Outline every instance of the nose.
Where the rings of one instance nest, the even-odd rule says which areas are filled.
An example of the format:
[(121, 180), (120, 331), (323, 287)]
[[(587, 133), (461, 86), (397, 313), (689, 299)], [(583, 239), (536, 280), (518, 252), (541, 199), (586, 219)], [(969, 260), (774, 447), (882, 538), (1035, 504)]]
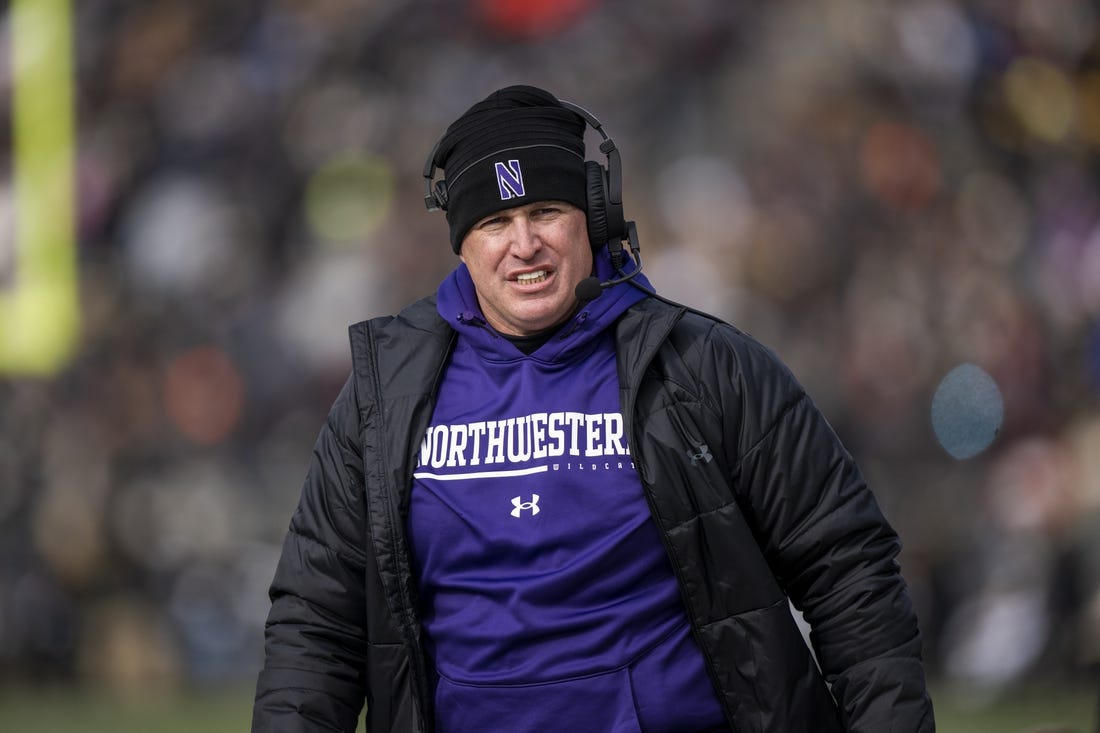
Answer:
[(526, 260), (531, 258), (541, 249), (542, 243), (535, 226), (527, 216), (516, 216), (512, 222), (511, 253), (517, 258)]

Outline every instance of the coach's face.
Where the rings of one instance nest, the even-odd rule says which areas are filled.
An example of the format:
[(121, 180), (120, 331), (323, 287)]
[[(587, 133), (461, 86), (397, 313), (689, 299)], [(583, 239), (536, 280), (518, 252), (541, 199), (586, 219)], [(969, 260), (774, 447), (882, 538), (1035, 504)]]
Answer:
[(560, 324), (570, 316), (578, 304), (574, 291), (578, 283), (591, 274), (593, 263), (584, 211), (570, 204), (556, 201), (541, 201), (496, 212), (476, 223), (462, 241), (460, 256), (469, 271), (477, 292), (481, 309), (489, 324), (501, 333), (521, 336), (534, 334)]

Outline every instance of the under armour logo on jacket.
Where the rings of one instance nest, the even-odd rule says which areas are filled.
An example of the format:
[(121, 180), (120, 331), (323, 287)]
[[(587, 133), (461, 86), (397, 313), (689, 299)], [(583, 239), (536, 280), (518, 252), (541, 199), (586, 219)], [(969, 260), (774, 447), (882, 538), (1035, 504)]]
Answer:
[(525, 510), (531, 510), (532, 516), (539, 513), (540, 509), (538, 505), (539, 498), (539, 494), (532, 494), (532, 499), (528, 502), (523, 502), (521, 496), (516, 496), (511, 501), (515, 508), (510, 512), (513, 517), (520, 517)]
[(698, 465), (701, 463), (709, 463), (712, 461), (713, 457), (709, 450), (708, 446), (704, 444), (699, 446), (698, 451), (693, 453), (690, 449), (687, 453), (691, 460), (692, 465)]
[(519, 160), (512, 159), (506, 163), (499, 161), (495, 163), (495, 169), (501, 201), (525, 196), (525, 189)]

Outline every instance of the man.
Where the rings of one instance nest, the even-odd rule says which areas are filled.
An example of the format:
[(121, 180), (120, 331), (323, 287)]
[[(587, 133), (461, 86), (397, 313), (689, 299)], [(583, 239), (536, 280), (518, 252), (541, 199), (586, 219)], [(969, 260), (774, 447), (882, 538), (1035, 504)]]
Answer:
[[(534, 87), (508, 87), (473, 106), (449, 127), (425, 170), (430, 185), (437, 165), (446, 173), (427, 200), (446, 209), (452, 247), (462, 261), (434, 294), (399, 313), (351, 327), (353, 371), (322, 430), (272, 586), (265, 664), (257, 687), (253, 731), (353, 731), (365, 700), (368, 731), (734, 731), (746, 733), (932, 731), (935, 727), (922, 669), (918, 626), (895, 558), (900, 546), (855, 466), (809, 398), (776, 356), (733, 327), (659, 298), (604, 230), (622, 230), (604, 184), (616, 188), (617, 160), (608, 152), (610, 173), (583, 156), (587, 114)], [(792, 601), (810, 624), (820, 671), (790, 613)]]

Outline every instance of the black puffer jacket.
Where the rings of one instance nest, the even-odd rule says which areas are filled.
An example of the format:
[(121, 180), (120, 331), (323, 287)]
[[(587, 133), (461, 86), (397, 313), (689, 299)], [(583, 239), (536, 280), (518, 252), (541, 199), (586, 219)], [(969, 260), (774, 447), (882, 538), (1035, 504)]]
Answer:
[[(629, 445), (678, 579), (687, 611), (731, 727), (736, 733), (933, 732), (932, 704), (926, 692), (916, 619), (895, 559), (900, 545), (851, 459), (804, 391), (771, 353), (735, 328), (649, 297), (623, 315), (616, 327), (622, 411), (627, 420)], [(320, 435), (271, 590), (272, 604), (266, 630), (266, 663), (258, 681), (252, 731), (354, 731), (365, 698), (369, 733), (432, 731), (433, 716), (405, 528), (411, 479), (420, 440), (430, 421), (434, 391), (454, 337), (428, 297), (394, 316), (352, 326), (353, 374), (339, 396)], [(788, 596), (804, 613), (829, 691), (788, 609)]]

